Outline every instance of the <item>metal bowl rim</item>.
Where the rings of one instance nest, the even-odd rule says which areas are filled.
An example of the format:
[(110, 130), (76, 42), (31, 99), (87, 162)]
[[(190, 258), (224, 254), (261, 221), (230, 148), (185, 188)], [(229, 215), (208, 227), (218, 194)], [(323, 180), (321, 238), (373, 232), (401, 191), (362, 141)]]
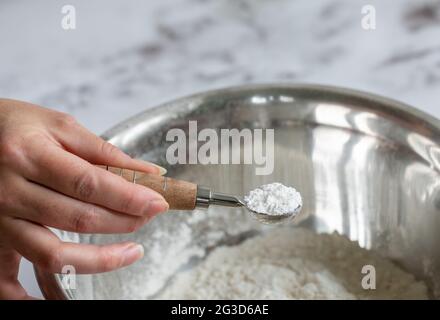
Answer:
[(428, 124), (440, 134), (440, 119), (406, 103), (377, 94), (371, 93), (365, 91), (343, 87), (327, 85), (306, 83), (270, 83), (266, 84), (263, 83), (251, 84), (218, 88), (187, 95), (161, 103), (156, 106), (148, 108), (127, 118), (104, 132), (101, 136), (105, 139), (108, 140), (128, 129), (131, 124), (137, 123), (141, 120), (145, 120), (151, 117), (150, 113), (158, 113), (164, 108), (169, 107), (173, 104), (185, 101), (192, 101), (203, 98), (207, 98), (227, 94), (249, 91), (268, 90), (268, 89), (301, 90), (316, 91), (316, 92), (337, 94), (343, 96), (357, 98), (383, 105), (386, 109), (381, 111), (389, 113), (396, 111), (401, 111), (411, 116)]

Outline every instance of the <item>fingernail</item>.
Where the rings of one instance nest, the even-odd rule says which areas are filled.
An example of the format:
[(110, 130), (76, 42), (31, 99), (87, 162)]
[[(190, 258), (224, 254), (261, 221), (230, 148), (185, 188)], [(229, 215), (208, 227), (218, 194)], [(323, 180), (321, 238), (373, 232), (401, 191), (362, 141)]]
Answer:
[(162, 212), (166, 211), (169, 209), (169, 205), (166, 201), (159, 199), (157, 200), (152, 200), (149, 205), (148, 208), (148, 215), (155, 215)]
[(123, 253), (124, 255), (124, 262), (128, 262), (130, 263), (138, 260), (142, 258), (144, 254), (144, 249), (142, 245), (138, 244), (132, 244), (125, 249)]
[(159, 175), (161, 175), (161, 176), (166, 174), (167, 172), (168, 171), (164, 168), (154, 163), (143, 160), (139, 160), (141, 161), (148, 165), (156, 167), (159, 171)]

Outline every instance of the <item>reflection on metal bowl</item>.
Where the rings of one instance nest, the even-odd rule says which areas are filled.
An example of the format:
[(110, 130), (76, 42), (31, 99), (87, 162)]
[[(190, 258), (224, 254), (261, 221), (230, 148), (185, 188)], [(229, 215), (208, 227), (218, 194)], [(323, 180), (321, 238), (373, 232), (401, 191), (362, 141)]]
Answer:
[[(225, 192), (243, 194), (261, 184), (276, 181), (295, 186), (302, 193), (304, 205), (300, 224), (319, 232), (338, 232), (359, 243), (361, 247), (376, 250), (427, 283), (434, 298), (440, 295), (440, 171), (440, 122), (410, 107), (388, 99), (360, 92), (324, 86), (304, 85), (258, 85), (225, 89), (198, 94), (171, 102), (137, 115), (108, 131), (104, 137), (133, 156), (153, 161), (167, 168), (169, 176), (185, 179)], [(188, 120), (196, 120), (199, 128), (275, 128), (275, 166), (272, 175), (255, 175), (252, 165), (237, 164), (231, 165), (210, 164), (168, 165), (165, 158), (166, 149), (169, 144), (164, 137), (170, 128), (188, 129)], [(129, 279), (130, 271), (143, 272), (159, 242), (172, 238), (178, 227), (194, 217), (190, 214), (168, 213), (159, 217), (134, 235), (82, 236), (65, 232), (59, 233), (63, 238), (95, 243), (129, 239), (147, 243), (144, 261), (119, 271), (106, 274), (80, 277), (77, 290), (63, 290), (59, 276), (36, 269), (39, 284), (47, 298), (64, 299), (89, 298), (124, 298), (120, 289), (140, 279)], [(190, 233), (190, 242), (179, 244), (179, 248), (161, 245), (162, 265), (154, 265), (157, 269), (169, 270), (169, 274), (161, 274), (166, 280), (183, 267), (188, 267), (188, 260), (179, 262), (178, 252), (192, 249), (195, 242), (209, 251), (212, 245), (204, 238), (207, 233), (219, 231), (216, 243), (234, 243), (259, 231), (260, 225), (241, 212), (228, 213), (229, 208), (223, 213), (230, 216), (229, 222), (221, 221), (186, 224)], [(234, 233), (232, 229), (239, 225), (247, 226)], [(165, 281), (157, 284), (157, 290), (166, 285)], [(173, 270), (165, 264), (177, 264)], [(199, 259), (203, 255), (198, 252), (193, 255)], [(144, 297), (154, 297), (155, 291)], [(161, 236), (157, 236), (157, 230), (161, 230)], [(158, 275), (152, 275), (151, 282)], [(105, 287), (104, 283), (113, 285)]]

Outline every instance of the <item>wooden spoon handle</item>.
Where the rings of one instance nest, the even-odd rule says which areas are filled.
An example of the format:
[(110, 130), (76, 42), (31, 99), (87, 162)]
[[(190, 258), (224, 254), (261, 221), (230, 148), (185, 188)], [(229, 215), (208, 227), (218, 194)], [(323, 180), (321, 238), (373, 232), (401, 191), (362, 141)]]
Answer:
[(153, 174), (149, 174), (128, 169), (98, 165), (98, 167), (120, 176), (130, 182), (147, 187), (161, 194), (169, 204), (169, 209), (180, 210), (194, 210), (196, 203), (197, 189), (197, 185), (193, 183), (181, 180), (178, 180)]

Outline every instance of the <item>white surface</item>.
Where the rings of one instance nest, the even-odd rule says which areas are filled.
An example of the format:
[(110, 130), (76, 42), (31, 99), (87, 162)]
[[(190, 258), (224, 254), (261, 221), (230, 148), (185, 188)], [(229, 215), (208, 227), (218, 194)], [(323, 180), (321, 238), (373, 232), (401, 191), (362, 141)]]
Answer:
[[(275, 82), (312, 82), (350, 87), (385, 95), (413, 105), (440, 118), (439, 98), (440, 80), (440, 3), (433, 1), (367, 1), (377, 8), (377, 29), (371, 32), (361, 29), (361, 8), (365, 1), (341, 0), (303, 1), (275, 0), (271, 1), (251, 0), (202, 1), (198, 0), (151, 1), (84, 1), (74, 0), (67, 2), (76, 6), (77, 30), (67, 32), (61, 28), (61, 7), (67, 3), (63, 1), (3, 0), (0, 4), (0, 96), (26, 100), (70, 113), (97, 134), (145, 108), (177, 97), (203, 90), (246, 83)], [(20, 276), (32, 293), (36, 290), (27, 264)]]

